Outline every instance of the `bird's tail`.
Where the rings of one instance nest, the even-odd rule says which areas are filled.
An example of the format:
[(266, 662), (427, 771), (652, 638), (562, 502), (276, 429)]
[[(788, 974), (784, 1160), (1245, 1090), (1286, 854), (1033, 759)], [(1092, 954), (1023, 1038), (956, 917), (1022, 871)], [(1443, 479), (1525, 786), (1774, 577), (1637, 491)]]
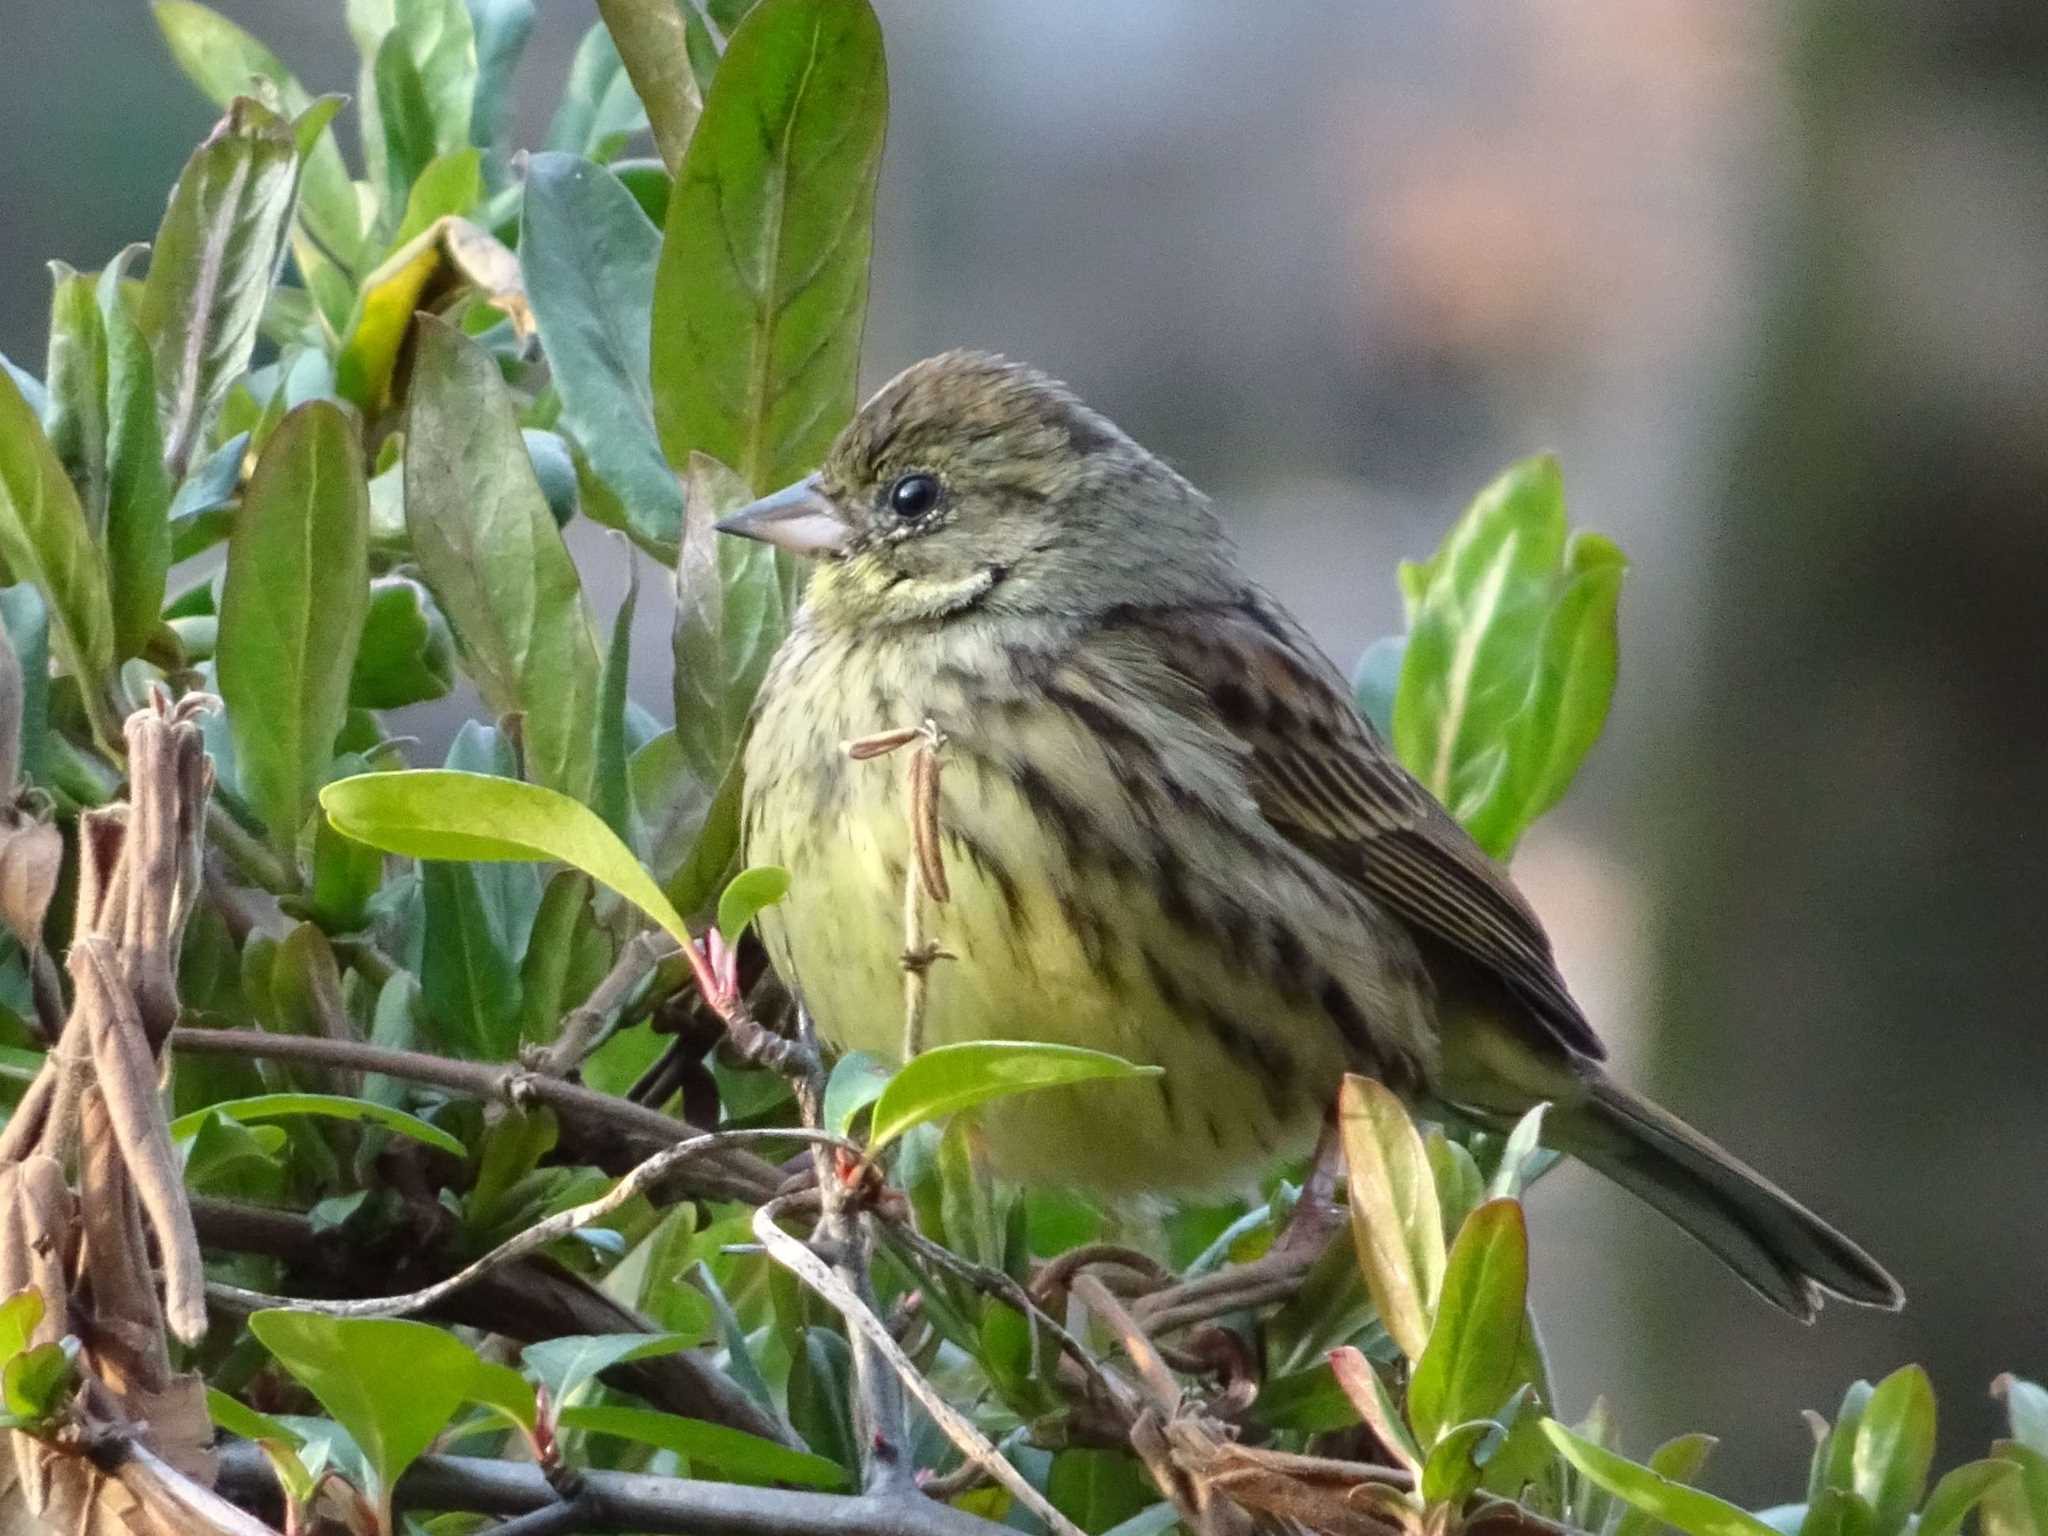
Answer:
[(1544, 1140), (1580, 1158), (1656, 1208), (1711, 1250), (1762, 1296), (1803, 1321), (1811, 1321), (1825, 1292), (1862, 1305), (1897, 1310), (1905, 1295), (1894, 1279), (1861, 1248), (1753, 1170), (1675, 1116), (1598, 1074), (1588, 1074), (1590, 1094), (1576, 1103), (1555, 1105), (1546, 1119)]

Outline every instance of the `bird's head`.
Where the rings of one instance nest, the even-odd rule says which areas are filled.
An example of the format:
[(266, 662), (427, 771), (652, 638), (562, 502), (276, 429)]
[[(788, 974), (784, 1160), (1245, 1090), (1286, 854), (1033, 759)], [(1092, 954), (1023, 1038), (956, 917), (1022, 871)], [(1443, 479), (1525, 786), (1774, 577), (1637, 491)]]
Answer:
[(721, 520), (717, 528), (821, 559), (808, 602), (825, 621), (858, 625), (929, 624), (976, 612), (1013, 612), (1084, 618), (1117, 605), (1208, 598), (1228, 584), (1229, 556), (1210, 506), (1182, 478), (1057, 382), (1030, 368), (984, 353), (955, 350), (913, 365), (878, 391), (839, 435), (818, 472)]

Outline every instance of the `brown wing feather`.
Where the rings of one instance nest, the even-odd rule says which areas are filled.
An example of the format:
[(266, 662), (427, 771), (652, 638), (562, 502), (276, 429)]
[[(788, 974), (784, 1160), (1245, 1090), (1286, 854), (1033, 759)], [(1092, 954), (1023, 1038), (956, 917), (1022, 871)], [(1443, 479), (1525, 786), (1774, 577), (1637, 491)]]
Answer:
[(1606, 1051), (1570, 995), (1539, 921), (1509, 879), (1401, 765), (1352, 706), (1340, 677), (1298, 625), (1254, 591), (1230, 607), (1146, 613), (1143, 620), (1216, 716), (1249, 750), (1250, 789), (1266, 819), (1289, 839), (1350, 878), (1394, 914), (1488, 969), (1513, 989), (1561, 1047), (1600, 1060)]

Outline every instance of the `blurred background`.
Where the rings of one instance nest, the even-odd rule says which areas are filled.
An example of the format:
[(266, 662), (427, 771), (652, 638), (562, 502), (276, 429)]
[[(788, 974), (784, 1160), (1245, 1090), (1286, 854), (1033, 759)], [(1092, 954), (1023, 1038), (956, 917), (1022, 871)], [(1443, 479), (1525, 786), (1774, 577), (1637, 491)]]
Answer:
[[(1913, 1301), (1898, 1318), (1835, 1308), (1809, 1331), (1772, 1313), (1644, 1208), (1574, 1168), (1535, 1194), (1538, 1302), (1568, 1419), (1605, 1393), (1632, 1453), (1687, 1428), (1724, 1438), (1709, 1484), (1749, 1504), (1799, 1496), (1809, 1442), (1798, 1409), (1832, 1410), (1847, 1380), (1922, 1360), (1941, 1394), (1944, 1464), (1980, 1452), (1998, 1420), (1986, 1389), (1999, 1370), (2048, 1374), (2048, 945), (2039, 880), (2048, 801), (2048, 17), (2038, 0), (1515, 0), (1388, 0), (1352, 5), (1039, 0), (1029, 5), (881, 0), (894, 94), (866, 357), (870, 383), (950, 344), (994, 346), (1057, 372), (1217, 497), (1249, 563), (1347, 669), (1370, 639), (1400, 627), (1394, 563), (1425, 555), (1468, 498), (1510, 458), (1557, 451), (1577, 521), (1613, 534), (1631, 557), (1615, 717), (1574, 793), (1528, 840), (1516, 868), (1623, 1070), (1844, 1225), (1897, 1271)], [(172, 66), (143, 2), (10, 3), (8, 86), (0, 107), (0, 350), (40, 368), (51, 256), (89, 270), (152, 230), (180, 164), (215, 115)], [(215, 0), (318, 89), (350, 90), (354, 67), (339, 0)], [(547, 0), (524, 67), (524, 143), (538, 142), (591, 3)], [(645, 701), (666, 708), (666, 673), (648, 674)], [(650, 657), (666, 618), (643, 602)]]

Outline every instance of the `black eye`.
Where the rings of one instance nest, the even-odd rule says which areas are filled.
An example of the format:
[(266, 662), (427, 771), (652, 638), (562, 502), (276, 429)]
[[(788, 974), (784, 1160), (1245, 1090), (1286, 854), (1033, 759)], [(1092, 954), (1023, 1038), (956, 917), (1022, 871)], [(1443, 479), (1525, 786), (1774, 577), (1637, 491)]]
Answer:
[(918, 472), (907, 474), (896, 480), (887, 492), (887, 503), (890, 510), (896, 517), (904, 521), (913, 521), (930, 512), (938, 503), (940, 492), (939, 482), (932, 474)]

